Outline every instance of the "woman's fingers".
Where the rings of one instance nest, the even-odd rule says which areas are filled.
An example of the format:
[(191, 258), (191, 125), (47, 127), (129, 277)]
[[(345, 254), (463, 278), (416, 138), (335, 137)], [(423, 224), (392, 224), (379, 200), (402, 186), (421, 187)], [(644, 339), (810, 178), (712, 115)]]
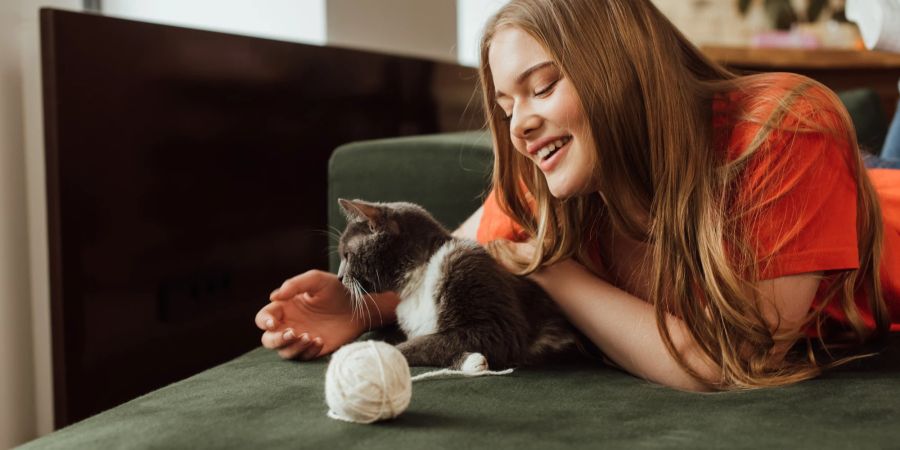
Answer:
[(287, 280), (277, 289), (270, 294), (270, 300), (275, 301), (284, 300), (288, 300), (301, 293), (306, 292), (313, 294), (323, 288), (328, 279), (330, 273), (318, 270), (310, 270)]
[(306, 360), (311, 359), (318, 355), (322, 347), (321, 338), (312, 339), (305, 333), (295, 339), (296, 341), (278, 350), (278, 355), (284, 359), (296, 359)]
[(268, 304), (259, 310), (255, 318), (255, 323), (258, 328), (262, 330), (273, 330), (277, 328), (283, 317), (283, 313), (282, 304), (275, 302)]
[(262, 336), (262, 345), (268, 349), (279, 349), (287, 345), (298, 341), (298, 338), (292, 328), (288, 328), (283, 330), (272, 330), (264, 332)]
[(321, 352), (323, 347), (321, 337), (316, 337), (318, 338), (313, 339), (309, 346), (301, 353), (299, 359), (304, 360), (310, 360), (316, 358)]

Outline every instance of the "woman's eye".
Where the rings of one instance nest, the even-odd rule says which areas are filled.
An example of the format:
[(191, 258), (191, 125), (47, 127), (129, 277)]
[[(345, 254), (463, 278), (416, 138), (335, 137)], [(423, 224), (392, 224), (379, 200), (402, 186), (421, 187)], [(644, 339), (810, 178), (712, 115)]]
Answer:
[(558, 83), (559, 79), (558, 79), (546, 86), (546, 87), (535, 92), (534, 95), (540, 97), (540, 96), (544, 96), (550, 93), (554, 86)]

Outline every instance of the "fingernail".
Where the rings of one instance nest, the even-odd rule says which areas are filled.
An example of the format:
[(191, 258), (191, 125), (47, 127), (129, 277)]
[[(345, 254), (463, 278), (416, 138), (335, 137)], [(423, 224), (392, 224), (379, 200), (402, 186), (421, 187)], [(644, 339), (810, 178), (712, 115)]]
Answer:
[(290, 328), (283, 333), (283, 339), (288, 340), (290, 340), (294, 338), (293, 332)]
[(273, 319), (268, 319), (265, 324), (268, 329), (270, 329), (274, 327), (274, 323)]
[(305, 343), (309, 342), (309, 338), (307, 334), (305, 332), (300, 338), (301, 342)]
[(279, 291), (279, 289), (277, 288), (270, 293), (270, 297), (274, 297)]

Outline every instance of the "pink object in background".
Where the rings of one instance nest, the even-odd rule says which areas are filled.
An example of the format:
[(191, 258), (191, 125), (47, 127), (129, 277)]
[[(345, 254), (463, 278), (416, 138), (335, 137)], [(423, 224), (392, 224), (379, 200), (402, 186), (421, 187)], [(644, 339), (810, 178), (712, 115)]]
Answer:
[(795, 31), (773, 31), (760, 33), (752, 37), (751, 42), (751, 46), (761, 48), (783, 48), (806, 49), (816, 49), (822, 47), (819, 39), (814, 35), (808, 33)]

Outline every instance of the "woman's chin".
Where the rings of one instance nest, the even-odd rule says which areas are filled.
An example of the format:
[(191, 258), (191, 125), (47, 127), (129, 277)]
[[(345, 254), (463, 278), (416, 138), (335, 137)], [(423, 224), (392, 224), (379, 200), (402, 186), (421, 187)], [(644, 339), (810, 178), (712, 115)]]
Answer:
[(557, 186), (549, 183), (548, 187), (552, 196), (559, 200), (565, 200), (573, 196), (578, 195), (578, 191), (570, 188), (570, 186)]
[(559, 200), (565, 200), (572, 197), (576, 197), (589, 194), (596, 191), (596, 190), (590, 188), (588, 183), (577, 184), (564, 181), (559, 183), (553, 183), (553, 180), (547, 179), (548, 187), (550, 192), (553, 197)]

